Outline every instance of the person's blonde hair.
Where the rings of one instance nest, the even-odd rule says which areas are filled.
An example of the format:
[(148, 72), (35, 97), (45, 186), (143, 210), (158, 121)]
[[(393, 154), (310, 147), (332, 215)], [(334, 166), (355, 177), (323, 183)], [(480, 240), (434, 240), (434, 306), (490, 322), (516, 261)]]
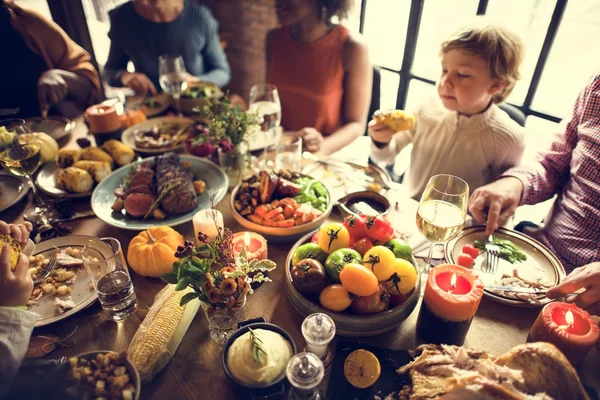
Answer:
[(520, 78), (519, 68), (523, 57), (524, 45), (518, 36), (509, 30), (500, 26), (483, 22), (478, 22), (460, 28), (441, 44), (441, 54), (454, 49), (465, 51), (473, 55), (480, 56), (487, 62), (492, 78), (500, 80), (505, 83), (505, 88), (493, 96), (493, 102), (499, 103), (505, 100), (513, 89), (516, 83)]

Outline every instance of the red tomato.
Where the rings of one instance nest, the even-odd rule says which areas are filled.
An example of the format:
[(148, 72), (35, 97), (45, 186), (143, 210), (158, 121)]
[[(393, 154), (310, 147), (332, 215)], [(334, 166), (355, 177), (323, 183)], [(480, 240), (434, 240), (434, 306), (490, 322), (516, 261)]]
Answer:
[(462, 247), (462, 253), (470, 255), (472, 258), (476, 258), (479, 254), (479, 250), (472, 245), (471, 244), (467, 244)]
[(390, 222), (384, 218), (380, 216), (368, 216), (364, 214), (360, 215), (365, 218), (366, 224), (367, 236), (375, 240), (385, 243), (389, 241), (392, 237), (394, 233), (394, 230)]
[(344, 218), (344, 225), (348, 230), (351, 236), (357, 239), (367, 236), (366, 222), (365, 218), (361, 215), (351, 214)]
[(311, 243), (318, 243), (318, 231), (312, 236), (311, 241)]
[(361, 256), (365, 256), (363, 255), (368, 252), (374, 245), (371, 239), (366, 237), (364, 237), (355, 242), (352, 248), (358, 252), (359, 252)]
[(464, 253), (462, 253), (457, 259), (457, 264), (466, 268), (472, 268), (474, 263), (474, 259), (471, 255)]

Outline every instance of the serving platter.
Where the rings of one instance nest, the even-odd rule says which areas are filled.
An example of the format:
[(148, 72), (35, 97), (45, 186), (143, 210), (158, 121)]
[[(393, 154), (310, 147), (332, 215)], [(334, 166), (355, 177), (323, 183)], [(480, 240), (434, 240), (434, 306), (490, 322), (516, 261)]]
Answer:
[[(116, 199), (114, 191), (121, 186), (124, 179), (138, 163), (133, 163), (119, 168), (97, 185), (92, 195), (91, 202), (92, 209), (96, 216), (108, 224), (117, 228), (128, 230), (141, 231), (151, 227), (164, 225), (169, 226), (174, 226), (182, 224), (191, 220), (196, 212), (211, 207), (211, 200), (218, 204), (225, 196), (228, 189), (228, 179), (225, 173), (214, 163), (206, 159), (188, 155), (181, 155), (180, 162), (188, 161), (191, 165), (191, 170), (195, 179), (203, 179), (206, 183), (206, 190), (198, 195), (199, 203), (195, 209), (187, 213), (178, 215), (169, 215), (164, 219), (160, 220), (154, 219), (134, 219), (120, 212), (114, 212), (111, 208)], [(148, 157), (138, 162), (150, 161), (154, 165), (154, 157)]]
[(0, 171), (0, 185), (2, 189), (2, 193), (0, 196), (0, 212), (4, 211), (21, 200), (28, 192), (30, 188), (27, 179), (24, 177), (13, 175), (5, 171)]
[[(494, 238), (510, 240), (527, 255), (527, 261), (513, 264), (501, 258), (500, 260), (497, 274), (491, 274), (481, 271), (486, 259), (485, 253), (480, 254), (476, 259), (473, 267), (485, 285), (491, 285), (496, 284), (503, 274), (512, 275), (515, 268), (521, 277), (531, 280), (542, 279), (546, 285), (555, 286), (566, 276), (565, 270), (558, 258), (545, 246), (536, 240), (522, 233), (504, 228), (500, 228), (494, 232)], [(462, 247), (467, 244), (472, 244), (476, 239), (485, 241), (488, 237), (485, 232), (485, 226), (479, 225), (467, 228), (456, 238), (448, 242), (445, 246), (445, 257), (448, 262), (455, 263), (458, 257), (462, 252)], [(485, 289), (484, 295), (492, 300), (509, 305), (524, 307), (539, 307), (552, 301), (541, 294), (534, 303), (505, 296), (497, 292)]]
[(64, 117), (56, 116), (50, 116), (45, 118), (39, 117), (33, 117), (25, 120), (26, 124), (31, 132), (42, 132), (47, 134), (56, 140), (58, 140), (70, 134), (75, 127), (76, 123), (73, 121)]
[(94, 191), (90, 191), (79, 193), (74, 193), (63, 190), (57, 186), (57, 178), (61, 169), (56, 162), (50, 162), (41, 167), (36, 174), (35, 179), (35, 183), (40, 190), (45, 194), (54, 197), (60, 197), (81, 198), (90, 197)]
[(155, 155), (178, 150), (184, 148), (184, 138), (174, 145), (158, 148), (151, 148), (139, 147), (136, 145), (135, 138), (136, 133), (151, 130), (154, 126), (175, 125), (181, 128), (185, 126), (190, 126), (190, 131), (194, 123), (195, 123), (193, 119), (180, 117), (160, 117), (156, 118), (153, 118), (127, 128), (122, 134), (121, 139), (123, 143), (132, 148), (136, 152), (150, 155), (151, 154)]

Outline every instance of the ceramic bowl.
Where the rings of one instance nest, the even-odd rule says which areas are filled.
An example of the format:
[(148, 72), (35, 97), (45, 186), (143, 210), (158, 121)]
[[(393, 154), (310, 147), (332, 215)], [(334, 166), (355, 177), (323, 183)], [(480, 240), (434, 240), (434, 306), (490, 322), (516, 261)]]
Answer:
[[(217, 86), (211, 84), (207, 84), (214, 87), (215, 91), (215, 96), (210, 98), (206, 97), (195, 98), (189, 98), (181, 97), (179, 105), (181, 113), (190, 114), (197, 113), (197, 110), (202, 110), (203, 107), (209, 104), (209, 100), (214, 99), (218, 99), (224, 95)], [(195, 84), (191, 84), (190, 86), (197, 86), (208, 85), (205, 83), (199, 83)], [(172, 100), (172, 104), (175, 105), (175, 100)]]
[[(309, 243), (311, 238), (316, 232), (315, 231), (309, 233), (298, 241), (291, 249), (286, 258), (285, 271), (285, 281), (286, 291), (291, 302), (299, 313), (304, 316), (307, 316), (314, 313), (324, 313), (330, 316), (334, 320), (336, 327), (336, 334), (347, 337), (362, 337), (378, 335), (394, 328), (408, 317), (412, 313), (416, 306), (420, 297), (421, 275), (417, 269), (417, 281), (415, 287), (407, 296), (406, 300), (402, 304), (395, 306), (381, 313), (370, 315), (359, 315), (343, 312), (335, 312), (327, 310), (320, 305), (317, 298), (313, 299), (306, 297), (295, 288), (292, 282), (291, 271), (291, 262), (292, 256), (297, 248), (302, 244)], [(412, 262), (413, 266), (419, 266), (413, 256)]]
[[(309, 223), (288, 228), (276, 227), (269, 227), (257, 224), (243, 217), (234, 207), (234, 202), (241, 185), (236, 186), (232, 192), (230, 200), (230, 205), (234, 219), (243, 227), (250, 231), (256, 232), (264, 236), (268, 241), (275, 242), (290, 242), (295, 241), (304, 236), (307, 232), (311, 232), (319, 228), (331, 213), (333, 206), (333, 202), (330, 200), (329, 204), (321, 216)], [(328, 190), (329, 200), (331, 197)]]
[[(343, 217), (347, 216), (354, 213), (362, 213), (370, 215), (385, 215), (389, 212), (390, 206), (389, 200), (384, 196), (377, 192), (370, 190), (351, 193), (339, 199), (336, 205)], [(363, 202), (370, 206), (373, 210), (361, 210), (361, 205), (356, 203)], [(375, 204), (380, 209), (373, 211), (375, 208)]]
[(279, 391), (285, 392), (285, 384), (286, 378), (285, 369), (280, 377), (271, 383), (260, 385), (252, 385), (244, 383), (236, 379), (231, 373), (227, 364), (227, 354), (229, 349), (236, 339), (247, 332), (251, 329), (255, 330), (260, 329), (270, 330), (279, 334), (291, 344), (294, 355), (298, 352), (295, 343), (290, 335), (282, 328), (274, 324), (263, 322), (253, 322), (246, 325), (242, 322), (239, 329), (227, 340), (223, 347), (221, 359), (223, 369), (228, 378), (234, 383), (238, 392), (242, 393), (246, 396), (254, 398), (269, 398)]

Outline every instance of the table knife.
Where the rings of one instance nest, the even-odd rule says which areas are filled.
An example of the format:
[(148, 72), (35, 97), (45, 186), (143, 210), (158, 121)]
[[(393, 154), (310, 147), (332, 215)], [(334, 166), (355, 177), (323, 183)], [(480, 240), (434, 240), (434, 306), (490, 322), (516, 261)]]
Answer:
[(510, 286), (494, 285), (489, 285), (484, 287), (487, 290), (501, 291), (519, 293), (541, 294), (545, 294), (548, 289), (541, 288), (521, 287)]
[(67, 222), (82, 218), (90, 217), (95, 215), (93, 211), (89, 210), (90, 211), (78, 212), (77, 212), (66, 218), (58, 218), (51, 221), (53, 222)]

